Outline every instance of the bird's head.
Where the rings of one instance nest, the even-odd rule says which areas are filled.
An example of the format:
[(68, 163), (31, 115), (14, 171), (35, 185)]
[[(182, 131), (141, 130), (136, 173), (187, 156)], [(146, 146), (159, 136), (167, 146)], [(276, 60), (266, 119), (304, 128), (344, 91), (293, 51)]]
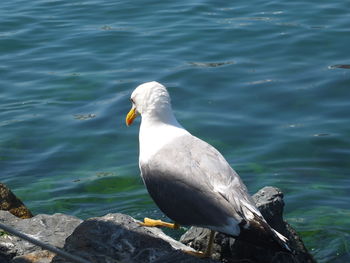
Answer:
[(147, 117), (155, 119), (158, 119), (162, 121), (166, 120), (169, 114), (172, 114), (170, 101), (170, 97), (166, 88), (161, 84), (155, 81), (140, 84), (132, 93), (130, 99), (132, 107), (126, 117), (126, 124), (127, 126), (131, 125), (134, 120), (138, 115), (142, 115), (143, 117)]

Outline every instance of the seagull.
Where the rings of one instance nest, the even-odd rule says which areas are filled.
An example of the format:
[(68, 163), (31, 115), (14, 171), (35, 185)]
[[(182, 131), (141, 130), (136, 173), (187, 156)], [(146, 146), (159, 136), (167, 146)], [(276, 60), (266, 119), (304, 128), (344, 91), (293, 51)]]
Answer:
[(175, 223), (170, 223), (148, 218), (144, 218), (142, 225), (152, 227), (167, 227), (177, 229), (180, 225), (201, 227), (210, 229), (211, 233), (206, 251), (197, 253), (197, 256), (210, 257), (214, 233), (220, 232), (253, 244), (260, 247), (264, 247), (280, 251), (290, 251), (287, 242), (287, 238), (269, 226), (256, 206), (246, 187), (239, 176), (220, 153), (213, 146), (194, 136), (183, 127), (176, 119), (172, 110), (170, 97), (166, 87), (155, 81), (140, 84), (132, 93), (130, 99), (132, 106), (126, 117), (126, 125), (130, 126), (138, 115), (142, 115), (139, 133), (139, 166), (143, 181), (151, 197), (163, 213)]

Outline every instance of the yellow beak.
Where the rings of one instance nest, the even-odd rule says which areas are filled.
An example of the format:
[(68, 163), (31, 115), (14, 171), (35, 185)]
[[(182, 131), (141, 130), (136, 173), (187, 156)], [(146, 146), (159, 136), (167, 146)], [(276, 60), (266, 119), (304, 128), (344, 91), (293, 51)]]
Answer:
[(132, 107), (130, 111), (128, 113), (126, 117), (126, 125), (129, 126), (131, 125), (134, 120), (137, 116), (136, 108), (134, 107)]

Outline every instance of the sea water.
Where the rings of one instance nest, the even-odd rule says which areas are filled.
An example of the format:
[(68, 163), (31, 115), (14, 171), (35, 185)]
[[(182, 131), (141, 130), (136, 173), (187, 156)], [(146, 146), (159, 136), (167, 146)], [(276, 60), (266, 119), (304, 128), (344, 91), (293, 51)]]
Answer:
[(147, 193), (139, 176), (138, 161), (138, 120), (129, 129), (125, 125), (125, 116), (130, 107), (129, 96), (136, 86), (146, 81), (157, 80), (168, 87), (177, 119), (192, 133), (218, 148), (240, 175), (252, 194), (265, 185), (278, 186), (285, 194), (285, 218), (301, 235), (307, 247), (319, 262), (350, 262), (350, 124), (350, 62), (349, 1), (242, 1), (96, 1), (39, 0), (35, 1), (4, 0), (0, 4), (0, 181), (7, 184), (34, 213), (65, 213), (84, 218), (115, 212), (127, 213), (137, 218), (163, 216)]

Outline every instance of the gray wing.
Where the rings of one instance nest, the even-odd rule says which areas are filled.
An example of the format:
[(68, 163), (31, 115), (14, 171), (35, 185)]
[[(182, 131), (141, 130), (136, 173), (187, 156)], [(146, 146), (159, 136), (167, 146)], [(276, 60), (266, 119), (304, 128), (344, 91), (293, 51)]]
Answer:
[(176, 222), (183, 225), (214, 226), (218, 227), (227, 225), (228, 219), (233, 219), (238, 223), (247, 217), (252, 212), (260, 216), (260, 212), (256, 208), (249, 195), (245, 186), (237, 174), (230, 166), (224, 158), (215, 148), (203, 141), (191, 135), (185, 135), (178, 138), (164, 147), (146, 163), (140, 163), (141, 173), (145, 184), (151, 196), (162, 211), (170, 218)]

